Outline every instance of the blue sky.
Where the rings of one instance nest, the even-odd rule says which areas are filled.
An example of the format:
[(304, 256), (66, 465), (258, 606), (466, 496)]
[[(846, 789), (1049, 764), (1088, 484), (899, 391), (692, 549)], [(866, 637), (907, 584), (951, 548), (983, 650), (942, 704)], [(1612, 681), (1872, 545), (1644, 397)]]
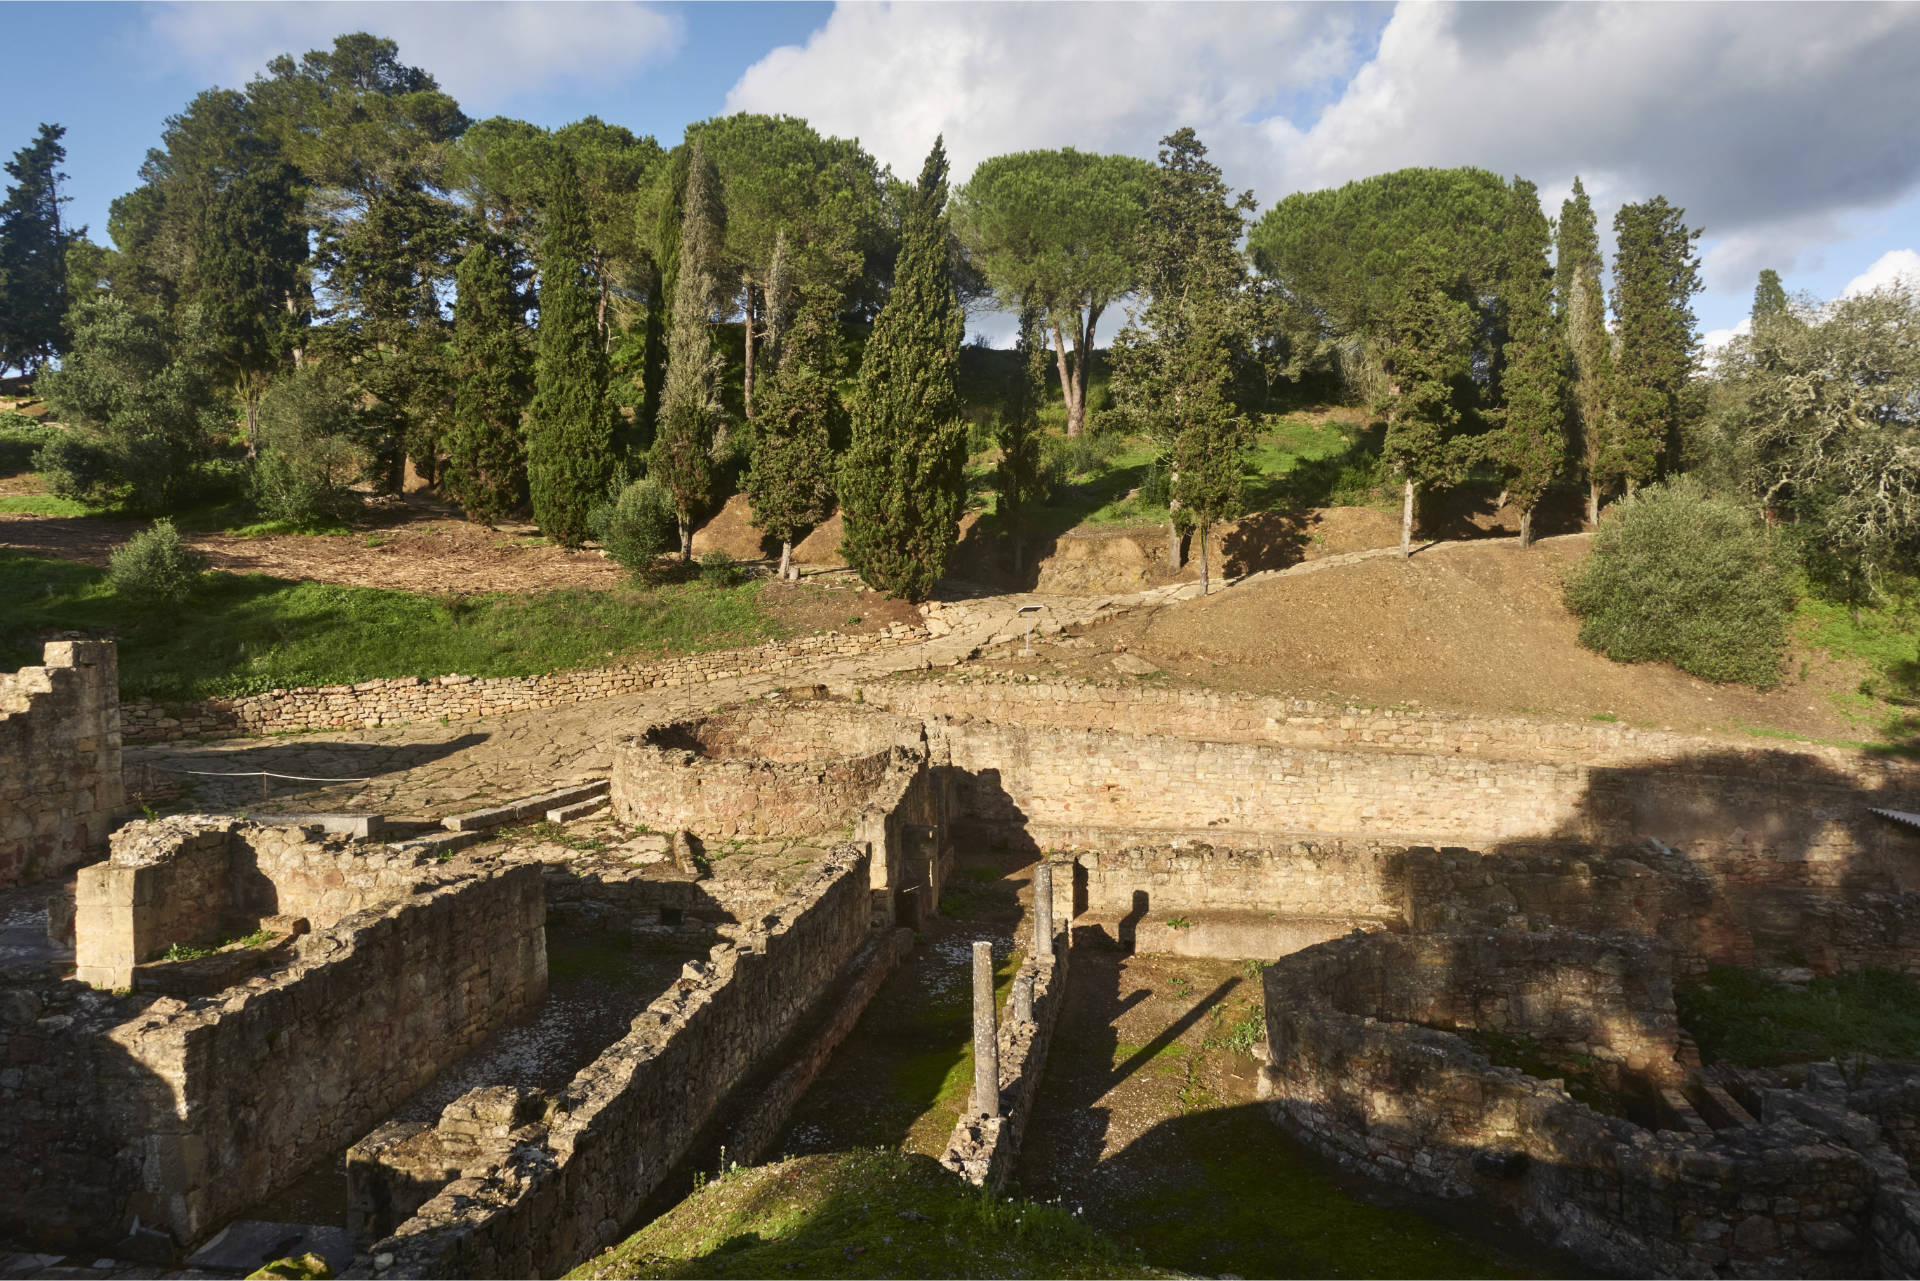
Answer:
[(958, 178), (990, 154), (1062, 145), (1151, 156), (1160, 135), (1192, 123), (1235, 186), (1252, 188), (1264, 209), (1287, 194), (1411, 164), (1474, 164), (1535, 179), (1552, 214), (1579, 172), (1607, 222), (1618, 203), (1665, 194), (1703, 227), (1708, 291), (1696, 304), (1703, 330), (1728, 332), (1745, 314), (1757, 270), (1775, 266), (1793, 289), (1831, 297), (1856, 281), (1920, 269), (1920, 9), (1918, 5), (1292, 4), (379, 4), (345, 3), (10, 4), (2, 11), (12, 48), (50, 51), (38, 64), (15, 57), (0, 110), (0, 151), (22, 146), (42, 119), (66, 124), (72, 216), (104, 239), (108, 202), (128, 188), (167, 116), (210, 85), (240, 86), (274, 54), (324, 46), (339, 32), (365, 28), (397, 39), (404, 59), (433, 71), (473, 117), (503, 113), (553, 127), (589, 113), (672, 142), (687, 122), (731, 109), (786, 112), (863, 141), (881, 160), (911, 172), (937, 131), (945, 133)]

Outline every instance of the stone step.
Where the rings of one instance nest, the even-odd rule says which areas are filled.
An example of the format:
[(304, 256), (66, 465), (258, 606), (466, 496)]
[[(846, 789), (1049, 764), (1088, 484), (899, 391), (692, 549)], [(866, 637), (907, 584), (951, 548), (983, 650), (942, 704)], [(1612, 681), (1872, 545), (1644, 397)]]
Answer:
[(328, 833), (363, 840), (376, 838), (387, 832), (386, 816), (378, 814), (291, 813), (268, 815), (249, 815), (250, 821), (263, 826), (284, 827), (318, 828)]
[(603, 795), (550, 809), (546, 813), (546, 820), (559, 825), (585, 817), (610, 805), (610, 796)]
[(608, 795), (610, 785), (608, 780), (601, 779), (573, 785), (540, 795), (510, 802), (506, 804), (446, 817), (441, 822), (448, 830), (456, 832), (484, 830), (542, 816), (549, 810)]

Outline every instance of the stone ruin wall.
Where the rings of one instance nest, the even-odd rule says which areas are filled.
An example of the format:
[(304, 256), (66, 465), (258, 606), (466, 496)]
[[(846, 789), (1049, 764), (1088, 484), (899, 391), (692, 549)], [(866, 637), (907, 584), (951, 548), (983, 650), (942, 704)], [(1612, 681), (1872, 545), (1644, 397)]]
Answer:
[(843, 845), (749, 934), (715, 946), (707, 961), (690, 964), (685, 977), (634, 1021), (633, 1030), (580, 1072), (551, 1105), (551, 1115), (507, 1132), (488, 1166), (469, 1169), (425, 1202), (394, 1234), (375, 1244), (355, 1272), (384, 1277), (556, 1275), (621, 1239), (644, 1203), (683, 1157), (731, 1094), (829, 993), (871, 933), (867, 852)]
[(189, 1243), (359, 1136), (445, 1067), (541, 999), (546, 989), (544, 907), (538, 866), (525, 865), (418, 887), (420, 892), (346, 914), (326, 928), (296, 940), (289, 964), (210, 997), (186, 1000), (84, 992), (59, 1014), (46, 1014), (36, 993), (15, 988), (0, 995), (0, 1151), (35, 1154), (36, 1160), (0, 1162), (0, 1237), (104, 1245), (126, 1231), (135, 1216)]
[(1659, 948), (1648, 941), (1555, 931), (1358, 937), (1321, 944), (1270, 965), (1265, 977), (1270, 1059), (1261, 1081), (1277, 1121), (1348, 1167), (1441, 1196), (1470, 1197), (1515, 1215), (1593, 1267), (1628, 1275), (1835, 1277), (1914, 1274), (1920, 1196), (1903, 1162), (1879, 1139), (1875, 1126), (1831, 1101), (1779, 1090), (1768, 1101), (1766, 1122), (1709, 1132), (1652, 1131), (1577, 1103), (1559, 1085), (1499, 1066), (1443, 1026), (1495, 1028), (1631, 1068), (1672, 1075), (1676, 1029), (1668, 972)]
[(416, 855), (311, 834), (297, 827), (268, 827), (237, 819), (185, 815), (128, 824), (110, 837), (108, 860), (80, 869), (75, 887), (76, 980), (109, 990), (133, 987), (137, 966), (154, 961), (175, 944), (202, 946), (250, 932), (266, 918), (299, 918), (311, 928), (329, 928), (345, 915), (402, 897), (424, 879)]
[(747, 703), (691, 720), (659, 722), (617, 744), (610, 779), (613, 812), (622, 821), (689, 831), (704, 840), (757, 839), (781, 836), (832, 837), (870, 846), (877, 917), (917, 928), (937, 909), (939, 891), (955, 855), (948, 835), (952, 805), (947, 772), (933, 758), (920, 725), (847, 702)]
[(112, 642), (67, 640), (46, 643), (42, 665), (0, 675), (0, 888), (61, 874), (87, 860), (104, 843), (123, 797), (117, 661)]
[(441, 718), (462, 721), (526, 710), (559, 707), (657, 690), (686, 687), (746, 676), (780, 673), (831, 659), (869, 653), (927, 639), (927, 628), (901, 623), (875, 633), (848, 635), (834, 632), (665, 660), (528, 677), (477, 678), (469, 676), (405, 677), (334, 686), (285, 689), (239, 698), (215, 698), (179, 704), (132, 698), (122, 708), (127, 742), (156, 742), (191, 737), (234, 737), (321, 729), (368, 728)]

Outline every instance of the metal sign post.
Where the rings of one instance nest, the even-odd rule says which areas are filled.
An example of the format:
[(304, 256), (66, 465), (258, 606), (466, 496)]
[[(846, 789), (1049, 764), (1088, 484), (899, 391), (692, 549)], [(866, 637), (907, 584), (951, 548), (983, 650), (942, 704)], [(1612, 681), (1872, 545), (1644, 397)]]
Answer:
[(1021, 605), (1017, 611), (1017, 616), (1026, 616), (1026, 634), (1022, 653), (1025, 657), (1031, 655), (1031, 639), (1033, 623), (1033, 614), (1046, 608), (1046, 606), (1037, 604)]

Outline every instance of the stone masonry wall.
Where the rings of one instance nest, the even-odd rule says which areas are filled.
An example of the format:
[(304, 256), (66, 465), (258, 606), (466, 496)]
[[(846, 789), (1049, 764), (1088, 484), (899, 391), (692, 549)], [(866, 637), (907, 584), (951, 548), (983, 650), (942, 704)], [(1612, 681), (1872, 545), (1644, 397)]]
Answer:
[(1559, 932), (1533, 935), (1512, 931), (1463, 938), (1374, 935), (1326, 943), (1289, 956), (1267, 968), (1266, 991), (1270, 1062), (1261, 1075), (1276, 1120), (1344, 1165), (1434, 1194), (1467, 1198), (1508, 1211), (1597, 1269), (1629, 1275), (1828, 1277), (1870, 1275), (1882, 1256), (1874, 1238), (1912, 1228), (1880, 1203), (1913, 1189), (1904, 1168), (1882, 1170), (1878, 1152), (1864, 1155), (1793, 1119), (1702, 1136), (1647, 1130), (1577, 1104), (1561, 1087), (1491, 1063), (1457, 1035), (1398, 1020), (1411, 1014), (1428, 1023), (1495, 1017), (1507, 1029), (1563, 1036), (1587, 1028), (1589, 1051), (1630, 1062), (1672, 1045), (1672, 1005), (1655, 980), (1633, 978), (1652, 960), (1644, 944)]
[(106, 841), (114, 811), (122, 802), (120, 709), (115, 648), (110, 641), (66, 641), (45, 644), (42, 665), (0, 675), (0, 888), (58, 874), (86, 861)]
[(773, 674), (828, 659), (871, 652), (926, 639), (926, 628), (902, 623), (872, 634), (848, 635), (833, 632), (667, 660), (520, 678), (478, 678), (456, 674), (434, 678), (405, 677), (346, 685), (279, 690), (235, 699), (217, 698), (179, 705), (129, 699), (122, 710), (128, 742), (164, 741), (186, 737), (232, 737), (301, 730), (377, 727), (444, 717), (451, 721), (471, 720), (516, 711), (564, 706), (658, 689), (684, 687), (755, 674)]
[(353, 1274), (389, 1277), (558, 1275), (617, 1240), (727, 1098), (831, 988), (870, 933), (867, 853), (848, 844), (807, 876), (761, 927), (736, 942), (723, 943), (634, 1021), (632, 1031), (579, 1073), (553, 1103), (551, 1117), (514, 1131), (508, 1158), (484, 1169), (467, 1169), (358, 1263)]
[(1031, 1022), (1014, 1018), (1014, 993), (997, 1015), (996, 1033), (999, 1069), (1000, 1107), (996, 1117), (962, 1114), (939, 1161), (973, 1184), (1001, 1191), (1017, 1165), (1026, 1127), (1044, 1074), (1052, 1036), (1065, 1002), (1071, 947), (1069, 935), (1057, 935), (1052, 957), (1030, 955), (1015, 974), (1014, 984), (1031, 984)]
[(111, 1123), (141, 1151), (142, 1180), (128, 1210), (190, 1242), (363, 1134), (415, 1090), (545, 994), (544, 906), (537, 865), (519, 865), (434, 888), (383, 908), (348, 915), (329, 930), (303, 937), (292, 966), (218, 997), (188, 1002), (162, 998), (103, 1037), (101, 1072), (113, 1082)]

